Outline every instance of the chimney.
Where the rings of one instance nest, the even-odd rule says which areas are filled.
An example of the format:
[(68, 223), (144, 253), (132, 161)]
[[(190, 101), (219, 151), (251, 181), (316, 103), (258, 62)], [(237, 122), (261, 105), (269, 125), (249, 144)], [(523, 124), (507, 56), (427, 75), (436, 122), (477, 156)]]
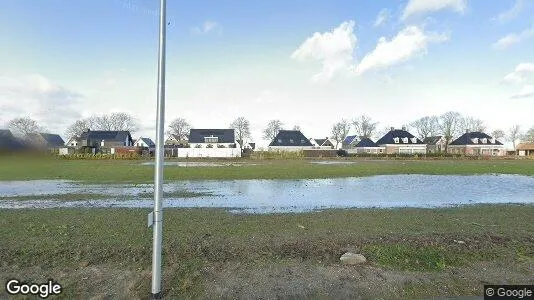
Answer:
[(395, 129), (396, 128), (392, 127), (391, 126), (390, 131), (394, 131)]
[(402, 126), (402, 130), (405, 131), (406, 129), (406, 127), (404, 126)]
[(469, 129), (466, 129), (466, 133), (469, 133), (470, 132)]

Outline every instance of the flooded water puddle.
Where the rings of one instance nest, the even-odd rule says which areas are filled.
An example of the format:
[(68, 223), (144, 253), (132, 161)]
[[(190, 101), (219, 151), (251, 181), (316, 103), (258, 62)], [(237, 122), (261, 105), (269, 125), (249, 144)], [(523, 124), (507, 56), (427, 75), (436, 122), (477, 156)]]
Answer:
[[(534, 204), (534, 177), (514, 175), (487, 175), (465, 176), (433, 175), (385, 175), (371, 177), (323, 179), (287, 180), (183, 181), (164, 183), (164, 207), (191, 207), (224, 208), (234, 212), (261, 213), (294, 212), (302, 212), (334, 208), (348, 208), (445, 207), (469, 204), (492, 203), (521, 203)], [(65, 181), (0, 181), (0, 208), (8, 209), (29, 208), (80, 207), (111, 207), (148, 208), (153, 206), (153, 184), (87, 184)]]
[[(167, 166), (189, 167), (219, 167), (236, 166), (240, 166), (257, 165), (252, 163), (232, 162), (164, 162), (164, 165)], [(141, 165), (154, 165), (154, 162), (143, 162), (145, 163), (141, 163)]]

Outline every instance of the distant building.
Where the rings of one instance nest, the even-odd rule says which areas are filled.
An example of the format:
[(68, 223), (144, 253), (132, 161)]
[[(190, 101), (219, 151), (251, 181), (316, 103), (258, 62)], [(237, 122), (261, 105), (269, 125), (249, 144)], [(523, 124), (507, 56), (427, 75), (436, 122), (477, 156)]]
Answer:
[(327, 137), (322, 139), (320, 138), (310, 138), (310, 141), (313, 146), (317, 149), (334, 149), (335, 145), (334, 147), (335, 142), (334, 142), (329, 138)]
[(517, 155), (522, 156), (534, 156), (534, 143), (521, 143), (517, 145), (516, 150)]
[(427, 148), (426, 144), (422, 141), (407, 131), (405, 127), (401, 129), (390, 128), (392, 129), (376, 142), (377, 146), (384, 147), (386, 154), (426, 154)]
[(236, 141), (235, 137), (235, 133), (234, 129), (191, 129), (190, 131), (189, 142), (190, 148), (239, 148)]
[(359, 136), (355, 135), (346, 136), (342, 143), (342, 147), (341, 148), (345, 150), (349, 150), (355, 148), (358, 143), (361, 139)]
[(347, 152), (350, 153), (365, 154), (363, 153), (372, 154), (383, 154), (385, 150), (385, 147), (380, 146), (369, 138), (362, 138), (352, 149), (348, 149)]
[(28, 140), (31, 145), (35, 147), (41, 148), (54, 149), (61, 148), (65, 146), (65, 142), (64, 141), (58, 134), (40, 133), (32, 133), (28, 135)]
[(134, 142), (134, 146), (136, 147), (149, 148), (153, 148), (155, 147), (155, 143), (149, 138), (140, 137)]
[(0, 129), (0, 152), (8, 152), (20, 150), (25, 148), (25, 146), (22, 142), (12, 135), (11, 131), (6, 129)]
[(86, 147), (99, 149), (102, 148), (130, 147), (134, 145), (134, 142), (129, 131), (93, 131), (89, 130), (82, 133), (77, 140), (77, 147)]
[(314, 148), (313, 144), (304, 135), (300, 130), (280, 130), (268, 147), (270, 151), (275, 150), (290, 151), (294, 151), (305, 150)]
[(181, 139), (178, 135), (174, 134), (171, 134), (167, 139), (165, 142), (165, 145), (168, 146), (174, 146), (180, 148), (190, 147), (189, 146), (189, 141), (186, 139)]
[(505, 155), (504, 145), (499, 141), (485, 133), (481, 132), (467, 132), (455, 140), (451, 142), (448, 146), (448, 152), (452, 154), (478, 155), (491, 156), (501, 156)]
[(440, 153), (444, 151), (445, 149), (446, 143), (445, 139), (441, 136), (429, 136), (431, 137), (426, 137), (423, 141), (427, 146), (427, 152), (430, 153)]

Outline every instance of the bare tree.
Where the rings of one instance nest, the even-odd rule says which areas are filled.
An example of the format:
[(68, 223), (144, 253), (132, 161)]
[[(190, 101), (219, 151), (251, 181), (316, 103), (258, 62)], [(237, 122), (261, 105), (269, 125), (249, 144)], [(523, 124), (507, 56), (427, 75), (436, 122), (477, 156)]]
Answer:
[(378, 122), (373, 122), (373, 120), (369, 117), (365, 115), (362, 115), (353, 120), (353, 124), (355, 128), (356, 132), (356, 134), (360, 136), (360, 137), (369, 138), (375, 133)]
[(263, 134), (263, 138), (270, 141), (274, 140), (274, 139), (278, 133), (282, 128), (283, 124), (280, 120), (271, 120), (268, 124), (266, 129), (264, 129)]
[[(534, 127), (532, 127), (522, 136), (522, 140), (525, 142), (530, 143), (534, 143)], [(514, 148), (515, 150), (515, 145)]]
[(243, 149), (244, 144), (248, 138), (249, 140), (251, 136), (250, 129), (250, 124), (248, 120), (244, 117), (239, 117), (233, 121), (230, 125), (230, 128), (234, 128), (237, 141), (241, 144), (240, 145), (241, 149)]
[(90, 129), (96, 130), (115, 131), (128, 131), (133, 132), (138, 129), (138, 125), (134, 117), (126, 113), (119, 112), (106, 115), (95, 116), (89, 117), (86, 121), (90, 127)]
[(42, 130), (43, 128), (39, 126), (37, 122), (29, 117), (22, 117), (20, 118), (16, 118), (9, 121), (7, 125), (11, 132), (16, 136), (24, 139), (28, 138), (28, 134), (36, 133)]
[(427, 137), (436, 135), (437, 132), (439, 132), (439, 120), (437, 116), (425, 116), (409, 124), (409, 127), (413, 128), (416, 132), (417, 136), (422, 140), (423, 140)]
[(458, 135), (461, 131), (461, 124), (460, 126), (461, 119), (461, 115), (457, 112), (450, 111), (445, 113), (439, 117), (439, 129), (441, 134), (445, 140), (445, 153), (448, 149), (448, 145), (454, 137)]
[(512, 142), (514, 150), (516, 149), (516, 143), (519, 138), (520, 140), (521, 134), (521, 127), (518, 125), (513, 125), (508, 131), (508, 140)]
[(178, 137), (178, 139), (183, 140), (188, 140), (191, 127), (191, 125), (183, 118), (175, 118), (169, 125), (167, 134), (170, 135), (174, 135)]
[(486, 131), (486, 127), (484, 123), (485, 122), (480, 119), (474, 118), (475, 117), (471, 117), (467, 116), (469, 117), (463, 117), (461, 120), (461, 126), (463, 130), (482, 132)]
[(90, 129), (89, 122), (85, 119), (81, 119), (83, 120), (77, 120), (66, 129), (65, 134), (69, 139), (73, 137), (78, 137), (84, 132)]
[(501, 139), (505, 138), (505, 134), (504, 131), (500, 129), (497, 129), (492, 132), (492, 137), (498, 140), (503, 140)]
[(336, 144), (335, 148), (337, 149), (340, 142), (341, 142), (345, 139), (349, 132), (351, 127), (351, 125), (347, 120), (343, 119), (339, 122), (333, 125), (331, 135), (332, 133), (332, 139), (336, 140)]

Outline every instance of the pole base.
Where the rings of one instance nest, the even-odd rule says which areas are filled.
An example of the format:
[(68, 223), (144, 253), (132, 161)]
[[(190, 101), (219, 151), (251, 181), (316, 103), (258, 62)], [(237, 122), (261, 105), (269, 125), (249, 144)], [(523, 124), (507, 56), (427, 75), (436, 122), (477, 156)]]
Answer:
[(158, 293), (153, 294), (155, 293), (153, 293), (151, 294), (151, 298), (149, 299), (154, 300), (161, 300), (162, 298), (162, 293), (160, 292)]

